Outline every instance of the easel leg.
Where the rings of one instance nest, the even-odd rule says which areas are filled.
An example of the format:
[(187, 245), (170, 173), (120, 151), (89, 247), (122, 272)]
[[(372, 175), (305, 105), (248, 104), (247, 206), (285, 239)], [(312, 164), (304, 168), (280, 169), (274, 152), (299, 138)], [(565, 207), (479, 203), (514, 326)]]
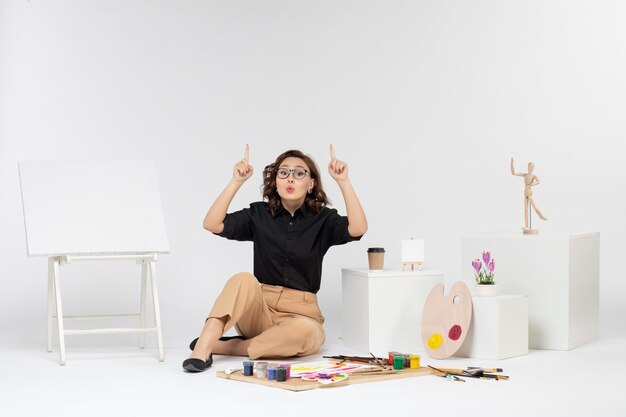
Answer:
[[(141, 283), (140, 306), (140, 327), (145, 329), (146, 325), (146, 306), (147, 284), (147, 265), (144, 261), (141, 264)], [(140, 335), (139, 347), (142, 349), (145, 348), (145, 332), (141, 332)]]
[(53, 327), (54, 305), (54, 284), (53, 280), (54, 268), (54, 260), (51, 256), (48, 260), (48, 283), (47, 306), (47, 352), (52, 352), (52, 337)]
[(149, 262), (150, 275), (151, 281), (153, 300), (155, 320), (155, 323), (157, 331), (157, 340), (159, 356), (159, 361), (163, 362), (164, 358), (162, 337), (161, 326), (160, 313), (158, 293), (156, 281), (156, 262)]
[(63, 316), (59, 275), (59, 258), (54, 258), (52, 265), (53, 283), (54, 289), (56, 310), (57, 316), (57, 322), (59, 342), (60, 356), (60, 364), (65, 366), (65, 354), (64, 331)]

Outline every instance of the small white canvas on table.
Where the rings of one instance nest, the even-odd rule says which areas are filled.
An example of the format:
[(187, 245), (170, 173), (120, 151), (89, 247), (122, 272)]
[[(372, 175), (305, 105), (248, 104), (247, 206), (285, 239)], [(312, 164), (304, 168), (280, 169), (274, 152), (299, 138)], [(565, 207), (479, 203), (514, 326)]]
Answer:
[[(65, 350), (64, 335), (73, 334), (119, 333), (140, 332), (140, 347), (144, 347), (144, 332), (156, 331), (160, 361), (164, 360), (156, 279), (156, 262), (158, 253), (169, 253), (169, 247), (158, 188), (155, 164), (149, 160), (130, 160), (125, 161), (54, 161), (20, 162), (19, 167), (26, 232), (28, 256), (48, 256), (48, 351), (52, 351), (51, 340), (53, 321), (57, 319), (61, 365), (65, 364)], [(64, 329), (59, 273), (59, 266), (76, 261), (90, 261), (94, 260), (130, 260), (141, 264), (141, 284), (140, 313), (134, 314), (95, 316), (74, 316), (73, 319), (115, 318), (132, 316), (139, 318), (140, 326), (136, 328), (69, 330)], [(151, 284), (155, 318), (155, 326), (146, 328), (146, 298), (149, 275)]]
[(405, 270), (406, 265), (410, 265), (410, 269), (414, 271), (414, 266), (417, 265), (419, 270), (422, 270), (424, 262), (424, 250), (425, 244), (424, 240), (420, 239), (403, 239), (401, 242), (401, 256), (402, 270)]

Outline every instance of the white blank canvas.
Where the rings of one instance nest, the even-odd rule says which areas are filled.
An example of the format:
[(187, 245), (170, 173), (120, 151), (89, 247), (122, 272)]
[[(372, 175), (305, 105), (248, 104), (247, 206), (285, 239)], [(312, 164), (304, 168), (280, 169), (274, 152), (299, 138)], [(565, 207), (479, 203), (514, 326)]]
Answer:
[(401, 262), (424, 262), (425, 258), (424, 252), (425, 242), (423, 239), (403, 239), (401, 242)]
[(117, 161), (39, 161), (19, 162), (19, 168), (28, 252), (28, 256), (47, 256), (77, 254), (111, 254), (122, 253), (169, 252), (169, 247), (158, 186), (155, 165), (152, 160), (121, 160)]

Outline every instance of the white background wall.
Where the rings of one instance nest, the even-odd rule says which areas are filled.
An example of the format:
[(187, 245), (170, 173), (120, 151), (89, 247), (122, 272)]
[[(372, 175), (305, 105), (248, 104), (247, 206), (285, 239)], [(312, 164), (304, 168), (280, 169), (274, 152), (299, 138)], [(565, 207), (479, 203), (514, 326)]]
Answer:
[[(46, 260), (27, 258), (17, 165), (20, 160), (153, 158), (156, 162), (172, 252), (160, 260), (160, 289), (166, 345), (179, 346), (195, 336), (225, 279), (237, 271), (252, 269), (252, 246), (214, 237), (200, 228), (205, 212), (231, 176), (232, 164), (242, 157), (244, 144), (249, 143), (256, 173), (231, 204), (234, 210), (260, 198), (261, 169), (287, 148), (299, 148), (314, 156), (325, 172), (325, 187), (339, 211), (345, 211), (339, 190), (325, 170), (329, 143), (334, 143), (339, 157), (350, 163), (350, 175), (368, 215), (370, 230), (361, 242), (331, 249), (325, 260), (323, 285), (319, 294), (330, 337), (339, 336), (341, 319), (341, 266), (365, 266), (367, 246), (387, 247), (386, 267), (399, 267), (400, 240), (411, 236), (427, 239), (427, 267), (445, 271), (447, 282), (472, 279), (471, 265), (460, 265), (460, 238), (464, 232), (518, 230), (522, 223), (522, 179), (509, 175), (509, 157), (515, 157), (519, 171), (532, 159), (542, 183), (535, 191), (537, 204), (551, 220), (538, 224), (543, 235), (601, 231), (601, 336), (626, 335), (623, 268), (626, 203), (623, 166), (626, 129), (626, 3), (615, 1), (162, 1), (0, 1), (0, 345), (45, 344)], [(98, 266), (76, 265), (63, 270), (66, 314), (134, 311), (138, 296), (137, 266), (106, 263)]]

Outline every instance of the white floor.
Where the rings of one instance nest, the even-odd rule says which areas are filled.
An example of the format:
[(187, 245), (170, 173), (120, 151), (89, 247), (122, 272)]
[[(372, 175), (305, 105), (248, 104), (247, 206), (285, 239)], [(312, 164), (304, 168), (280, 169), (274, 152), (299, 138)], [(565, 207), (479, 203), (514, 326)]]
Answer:
[[(464, 367), (469, 366), (502, 367), (511, 381), (466, 380), (465, 384), (431, 376), (297, 392), (226, 380), (216, 377), (214, 371), (240, 366), (242, 359), (217, 356), (213, 367), (205, 373), (189, 374), (181, 370), (181, 363), (189, 351), (179, 347), (166, 349), (166, 362), (158, 363), (154, 349), (139, 350), (127, 346), (111, 348), (85, 344), (74, 347), (70, 338), (67, 344), (67, 366), (58, 365), (58, 352), (47, 353), (44, 347), (3, 351), (0, 360), (0, 416), (33, 416), (38, 415), (67, 416), (218, 415), (276, 416), (286, 413), (302, 416), (371, 415), (383, 413), (388, 417), (395, 415), (446, 416), (457, 414), (488, 416), (626, 416), (626, 396), (624, 380), (626, 372), (626, 338), (599, 340), (568, 352), (554, 351), (531, 351), (529, 355), (500, 361), (486, 361), (458, 358), (442, 361), (423, 359), (421, 365)], [(326, 345), (321, 354), (355, 354), (337, 343)]]

